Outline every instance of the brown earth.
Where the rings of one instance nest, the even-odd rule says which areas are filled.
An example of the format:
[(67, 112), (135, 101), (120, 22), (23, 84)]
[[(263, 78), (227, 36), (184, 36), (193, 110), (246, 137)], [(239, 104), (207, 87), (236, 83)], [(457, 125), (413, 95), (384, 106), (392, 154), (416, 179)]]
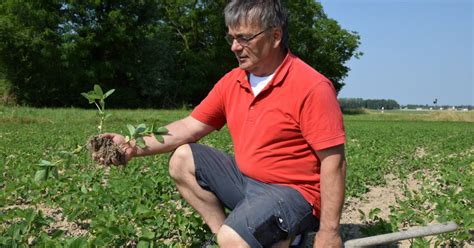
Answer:
[[(377, 208), (382, 210), (376, 215), (387, 222), (389, 222), (390, 206), (397, 206), (397, 199), (402, 200), (406, 198), (403, 194), (403, 189), (401, 180), (390, 174), (385, 177), (386, 185), (377, 187), (373, 187), (364, 195), (360, 198), (348, 198), (344, 205), (341, 220), (341, 231), (344, 242), (351, 239), (363, 238), (364, 236), (361, 231), (366, 224), (361, 218), (362, 216), (361, 211), (367, 216), (371, 210)], [(412, 174), (407, 178), (406, 185), (408, 190), (416, 193), (420, 191), (422, 184), (419, 180), (416, 180)], [(397, 244), (383, 246), (386, 247), (391, 247), (410, 248), (410, 242), (408, 239)], [(415, 152), (422, 157), (425, 153), (421, 147), (420, 149)], [(463, 247), (469, 248), (473, 248), (474, 244), (467, 244)], [(406, 230), (413, 227), (400, 227), (400, 229)]]
[(113, 164), (114, 160), (115, 162), (121, 165), (126, 165), (125, 156), (120, 146), (116, 145), (111, 138), (97, 136), (93, 136), (88, 140), (87, 144), (87, 148), (91, 154), (93, 159), (97, 161), (100, 164), (108, 166)]

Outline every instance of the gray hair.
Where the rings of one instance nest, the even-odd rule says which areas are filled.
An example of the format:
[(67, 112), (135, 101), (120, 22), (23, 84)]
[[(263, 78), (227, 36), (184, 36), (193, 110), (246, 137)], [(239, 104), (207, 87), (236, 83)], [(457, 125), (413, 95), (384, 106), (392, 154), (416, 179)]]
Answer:
[(237, 27), (245, 23), (249, 22), (252, 24), (256, 22), (258, 24), (264, 29), (275, 27), (281, 27), (283, 34), (281, 43), (283, 48), (288, 48), (288, 39), (289, 37), (287, 25), (287, 11), (281, 3), (280, 0), (231, 0), (225, 8), (224, 13), (226, 26), (231, 27)]

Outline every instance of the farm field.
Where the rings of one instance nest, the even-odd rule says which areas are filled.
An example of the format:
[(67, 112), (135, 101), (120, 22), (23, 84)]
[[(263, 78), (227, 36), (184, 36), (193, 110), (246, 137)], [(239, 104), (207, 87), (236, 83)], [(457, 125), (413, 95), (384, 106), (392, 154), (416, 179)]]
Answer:
[[(180, 198), (168, 174), (167, 166), (168, 154), (133, 159), (125, 168), (111, 168), (110, 172), (94, 164), (85, 152), (73, 153), (77, 146), (85, 144), (88, 138), (96, 133), (97, 119), (95, 110), (71, 109), (42, 109), (0, 106), (0, 247), (102, 247), (198, 247), (210, 233), (196, 214)], [(346, 191), (347, 199), (344, 211), (342, 232), (345, 239), (396, 231), (411, 227), (454, 220), (460, 227), (459, 231), (434, 237), (411, 240), (403, 244), (413, 247), (448, 246), (461, 247), (472, 247), (474, 185), (471, 180), (474, 176), (474, 112), (455, 112), (437, 111), (421, 113), (367, 111), (362, 114), (349, 114), (344, 116), (347, 135), (347, 155), (348, 167)], [(126, 133), (126, 124), (154, 123), (162, 125), (187, 115), (190, 110), (111, 110), (112, 115), (105, 125), (105, 131)], [(199, 141), (232, 153), (231, 140), (225, 128)]]

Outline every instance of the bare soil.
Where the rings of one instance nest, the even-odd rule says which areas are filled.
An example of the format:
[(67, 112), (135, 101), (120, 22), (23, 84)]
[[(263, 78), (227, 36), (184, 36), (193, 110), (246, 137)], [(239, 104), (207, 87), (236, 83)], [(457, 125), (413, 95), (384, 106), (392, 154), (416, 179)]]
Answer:
[(42, 212), (44, 216), (48, 218), (52, 218), (54, 221), (47, 226), (43, 228), (46, 233), (52, 233), (57, 230), (63, 230), (65, 236), (70, 236), (75, 237), (88, 235), (89, 233), (88, 229), (90, 224), (90, 219), (82, 222), (72, 222), (68, 220), (63, 214), (63, 210), (61, 208), (57, 208), (41, 204), (35, 205), (21, 204), (19, 205), (14, 205), (5, 207), (0, 209), (0, 211), (4, 211), (14, 209), (24, 209), (31, 208), (38, 212)]
[[(373, 209), (377, 208), (381, 210), (377, 215), (379, 217), (389, 222), (390, 206), (397, 206), (397, 199), (402, 200), (404, 199), (402, 184), (401, 180), (395, 176), (390, 174), (385, 177), (386, 185), (371, 188), (365, 195), (360, 198), (348, 198), (344, 205), (341, 220), (341, 230), (343, 241), (365, 237), (361, 231), (367, 224), (360, 218), (362, 217), (360, 211), (364, 212), (367, 215)], [(412, 174), (408, 178), (406, 182), (407, 189), (413, 192), (419, 192), (422, 186), (422, 182), (416, 180)], [(381, 247), (389, 247), (408, 248), (412, 246), (409, 240), (405, 240), (395, 244), (387, 245)], [(422, 157), (425, 153), (422, 148), (417, 150), (416, 153)], [(472, 242), (464, 245), (464, 247), (473, 248)], [(400, 227), (400, 229), (406, 230), (413, 227)], [(430, 173), (426, 172), (427, 176)]]

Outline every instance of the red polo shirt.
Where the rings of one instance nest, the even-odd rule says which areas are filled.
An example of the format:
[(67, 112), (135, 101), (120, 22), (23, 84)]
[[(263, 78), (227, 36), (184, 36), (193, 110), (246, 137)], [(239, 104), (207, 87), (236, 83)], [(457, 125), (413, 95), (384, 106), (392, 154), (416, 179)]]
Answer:
[(194, 110), (191, 114), (195, 119), (219, 129), (227, 123), (233, 141), (236, 161), (243, 174), (254, 179), (267, 183), (286, 185), (298, 190), (310, 204), (314, 205), (315, 215), (319, 217), (320, 209), (320, 161), (314, 151), (345, 143), (345, 136), (342, 116), (333, 85), (329, 80), (289, 52), (283, 62), (276, 71), (274, 77), (262, 91), (254, 98), (246, 71), (236, 68), (225, 75), (214, 87), (207, 96)]

